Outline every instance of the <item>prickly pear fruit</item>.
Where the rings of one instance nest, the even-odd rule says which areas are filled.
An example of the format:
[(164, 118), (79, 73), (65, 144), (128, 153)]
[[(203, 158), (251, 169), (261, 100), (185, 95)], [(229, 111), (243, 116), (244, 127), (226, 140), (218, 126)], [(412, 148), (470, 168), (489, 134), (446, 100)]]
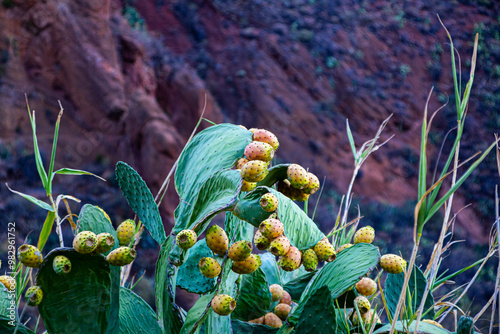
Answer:
[(214, 258), (208, 257), (204, 257), (200, 259), (199, 264), (199, 268), (201, 272), (204, 276), (208, 278), (212, 278), (216, 277), (220, 274), (221, 270), (221, 266), (220, 265)]
[(126, 246), (122, 246), (114, 250), (108, 254), (106, 258), (109, 264), (115, 266), (122, 266), (130, 264), (135, 258), (136, 256), (136, 252), (135, 250), (131, 248)]
[(252, 273), (260, 267), (262, 262), (260, 256), (256, 254), (251, 254), (248, 258), (242, 261), (237, 261), (233, 262), (232, 269), (235, 273), (240, 274), (250, 274)]
[(96, 249), (97, 245), (97, 237), (94, 232), (88, 231), (82, 231), (75, 236), (73, 240), (73, 248), (79, 253), (84, 254), (88, 254), (92, 252)]
[(369, 300), (364, 296), (359, 296), (354, 299), (354, 304), (357, 305), (359, 312), (362, 314), (367, 313), (371, 306)]
[(264, 316), (262, 316), (262, 317), (248, 321), (248, 323), (263, 324), (264, 324)]
[(278, 200), (276, 196), (271, 193), (267, 193), (260, 197), (260, 205), (263, 210), (267, 212), (271, 212), (275, 211), (278, 207)]
[(230, 295), (224, 294), (221, 294), (214, 296), (211, 302), (211, 306), (215, 313), (224, 316), (228, 315), (233, 312), (236, 307), (236, 302)]
[(320, 184), (320, 182), (316, 175), (310, 172), (307, 173), (308, 182), (302, 189), (302, 190), (305, 194), (309, 194), (311, 195), (318, 191), (319, 190)]
[(254, 160), (246, 163), (241, 169), (241, 175), (243, 179), (248, 182), (258, 182), (262, 180), (267, 176), (268, 172), (267, 163), (264, 161), (258, 160)]
[(269, 247), (270, 243), (269, 239), (263, 236), (259, 230), (257, 230), (254, 236), (254, 243), (257, 249), (261, 250), (265, 250)]
[(264, 317), (264, 324), (271, 327), (275, 328), (279, 328), (282, 326), (282, 322), (281, 320), (276, 314), (272, 313), (267, 313)]
[(302, 202), (303, 202), (307, 201), (310, 195), (305, 193), (300, 189), (297, 189), (293, 187), (291, 187), (290, 190), (291, 199), (295, 201)]
[(0, 281), (5, 287), (6, 288), (11, 291), (15, 290), (16, 286), (16, 280), (11, 276), (6, 275), (2, 275), (1, 277), (0, 275)]
[(278, 212), (274, 212), (270, 215), (269, 215), (268, 219), (279, 219), (277, 213)]
[(250, 255), (252, 250), (252, 243), (248, 241), (242, 240), (235, 243), (229, 248), (228, 255), (231, 260), (236, 261), (243, 261), (247, 259)]
[(318, 263), (318, 258), (314, 250), (312, 249), (308, 249), (302, 253), (302, 262), (304, 266), (305, 270), (310, 272), (316, 270)]
[(33, 287), (28, 288), (25, 294), (25, 297), (29, 306), (35, 306), (39, 305), (43, 298), (43, 293), (40, 287), (36, 286), (31, 286)]
[[(370, 324), (374, 322), (378, 323), (382, 323), (381, 322), (378, 316), (374, 311), (375, 310), (371, 309), (370, 310), (363, 314), (361, 314), (361, 318), (362, 318), (364, 324)], [(360, 323), (357, 312), (354, 309), (352, 316), (352, 321), (353, 325), (359, 325)]]
[(292, 301), (290, 294), (285, 290), (284, 291), (284, 295), (281, 299), (279, 303), (283, 303), (286, 304), (291, 305)]
[(257, 182), (248, 182), (244, 180), (243, 181), (241, 189), (242, 192), (247, 192), (252, 190), (256, 188)]
[(271, 161), (274, 156), (274, 150), (270, 144), (266, 143), (257, 141), (253, 141), (245, 147), (244, 153), (248, 160), (261, 160), (266, 162)]
[(280, 220), (271, 218), (268, 218), (260, 223), (259, 228), (259, 230), (263, 236), (269, 239), (273, 239), (278, 237), (282, 235), (284, 232), (284, 226)]
[(336, 257), (336, 253), (334, 248), (329, 242), (326, 238), (319, 242), (314, 246), (314, 250), (316, 253), (319, 261), (325, 261), (332, 262)]
[(25, 266), (30, 267), (38, 268), (41, 264), (43, 262), (43, 258), (41, 253), (38, 248), (32, 245), (24, 244), (18, 248), (17, 258), (25, 265)]
[(424, 322), (435, 325), (436, 326), (442, 328), (444, 328), (441, 324), (436, 321), (428, 319), (423, 319), (422, 322)]
[(97, 246), (94, 251), (94, 252), (99, 253), (105, 253), (109, 251), (113, 248), (115, 244), (115, 240), (113, 236), (109, 233), (101, 233), (97, 235)]
[(371, 226), (367, 226), (362, 228), (357, 231), (356, 232), (354, 236), (354, 244), (361, 243), (372, 243), (374, 239), (375, 235), (375, 231)]
[(253, 140), (270, 144), (275, 151), (279, 148), (279, 142), (276, 136), (271, 132), (267, 130), (263, 129), (256, 129), (253, 133)]
[(371, 279), (367, 277), (364, 277), (354, 285), (359, 294), (367, 297), (372, 295), (376, 293), (377, 291), (377, 286), (376, 282)]
[(287, 177), (292, 187), (299, 189), (303, 187), (308, 184), (309, 180), (307, 175), (307, 171), (304, 168), (297, 164), (290, 164), (287, 169)]
[(353, 246), (353, 244), (348, 243), (343, 245), (342, 245), (337, 248), (336, 253), (338, 254), (342, 251), (348, 248)]
[(279, 301), (284, 295), (284, 291), (283, 287), (278, 284), (273, 284), (269, 287), (270, 293), (271, 291), (272, 301), (274, 302)]
[(287, 271), (291, 271), (295, 270), (299, 268), (301, 264), (301, 254), (297, 247), (291, 246), (288, 252), (283, 256), (282, 256), (280, 260), (280, 264), (283, 270)]
[(116, 230), (119, 243), (120, 246), (128, 246), (132, 240), (136, 230), (136, 225), (133, 219), (127, 219), (120, 224)]
[(274, 313), (283, 321), (285, 321), (287, 318), (291, 310), (291, 306), (287, 304), (281, 303), (274, 308)]
[(211, 227), (206, 230), (206, 235), (205, 239), (208, 247), (216, 254), (220, 255), (224, 255), (228, 248), (229, 241), (226, 232), (220, 227), (216, 225), (212, 225)]
[(269, 246), (269, 250), (273, 255), (278, 256), (282, 256), (286, 254), (287, 254), (290, 249), (290, 242), (288, 238), (284, 236), (279, 237), (272, 240)]
[(394, 274), (398, 274), (402, 272), (403, 272), (406, 267), (406, 262), (404, 259), (397, 255), (393, 254), (384, 254), (380, 259), (380, 265), (383, 269), (389, 273)]
[(236, 165), (236, 169), (241, 169), (244, 165), (245, 164), (249, 161), (250, 161), (249, 159), (242, 157), (244, 158), (240, 158), (237, 162)]
[(69, 259), (65, 256), (59, 255), (54, 258), (52, 263), (53, 269), (55, 273), (60, 275), (63, 274), (68, 274), (71, 270), (71, 263)]
[(192, 247), (196, 243), (197, 239), (197, 235), (195, 231), (190, 229), (180, 231), (177, 235), (176, 240), (178, 246), (182, 249), (188, 249)]

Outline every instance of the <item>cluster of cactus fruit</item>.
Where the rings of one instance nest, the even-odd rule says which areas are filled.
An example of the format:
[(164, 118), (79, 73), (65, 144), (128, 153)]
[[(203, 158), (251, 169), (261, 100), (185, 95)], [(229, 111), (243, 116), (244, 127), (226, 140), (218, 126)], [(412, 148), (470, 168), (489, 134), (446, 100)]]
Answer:
[[(381, 322), (380, 314), (372, 304), (378, 293), (378, 283), (368, 276), (377, 264), (390, 275), (398, 275), (406, 271), (406, 261), (396, 254), (381, 255), (373, 243), (376, 231), (370, 226), (359, 228), (347, 242), (340, 243), (339, 238), (324, 235), (302, 209), (295, 202), (304, 202), (320, 188), (319, 178), (298, 164), (270, 165), (280, 144), (277, 137), (269, 131), (262, 129), (245, 129), (232, 125), (218, 125), (205, 130), (198, 135), (209, 133), (223, 144), (233, 141), (240, 144), (239, 150), (229, 149), (224, 159), (198, 160), (190, 164), (182, 159), (202, 157), (204, 152), (216, 152), (210, 141), (193, 139), (193, 147), (187, 147), (179, 160), (179, 168), (200, 169), (176, 171), (176, 189), (182, 199), (175, 214), (176, 225), (169, 236), (165, 234), (156, 202), (144, 182), (131, 167), (123, 163), (117, 165), (117, 176), (120, 187), (130, 205), (153, 238), (161, 247), (156, 272), (157, 315), (147, 324), (128, 325), (137, 332), (146, 329), (152, 333), (194, 333), (204, 326), (205, 333), (214, 333), (204, 321), (214, 313), (221, 316), (210, 323), (224, 323), (226, 327), (215, 332), (235, 332), (229, 328), (235, 325), (242, 332), (247, 331), (258, 332), (266, 326), (274, 330), (282, 327), (295, 328), (301, 334), (312, 319), (322, 326), (320, 332), (336, 332), (321, 320), (327, 310), (310, 311), (316, 301), (323, 302), (325, 295), (315, 296), (318, 291), (326, 291), (330, 301), (327, 308), (339, 308), (337, 299), (348, 294), (352, 295), (351, 304), (345, 307), (349, 326), (360, 332), (359, 326)], [(116, 229), (117, 243), (112, 233), (96, 233), (88, 226), (77, 233), (72, 241), (73, 251), (87, 259), (98, 258), (106, 264), (105, 271), (113, 267), (132, 264), (136, 256), (136, 237), (139, 229), (133, 220), (125, 220)], [(50, 257), (50, 267), (36, 246), (26, 244), (19, 247), (17, 257), (26, 267), (50, 269), (61, 279), (70, 279), (72, 271), (83, 263), (74, 263), (62, 253)], [(202, 297), (187, 315), (180, 315), (179, 307), (174, 304), (176, 287), (185, 288), (199, 284), (193, 290)], [(221, 197), (228, 193), (226, 202), (199, 196), (204, 186), (214, 192), (219, 190), (208, 182), (214, 177), (225, 178), (223, 182), (228, 188), (221, 191)], [(27, 289), (25, 296), (28, 305), (40, 305), (45, 295), (52, 293), (35, 284)], [(259, 286), (262, 300), (259, 310), (254, 313), (242, 295), (252, 295), (254, 291), (244, 291), (245, 284)], [(210, 225), (210, 221), (217, 213), (225, 213), (227, 225), (223, 228), (216, 224)], [(0, 276), (0, 281), (7, 289), (14, 290), (17, 282), (10, 276)], [(123, 305), (136, 305), (138, 312), (149, 307), (139, 296), (141, 303)], [(49, 310), (46, 306), (41, 314), (44, 321), (50, 324)], [(120, 291), (120, 322), (129, 320), (122, 318), (122, 291)], [(187, 186), (181, 182), (188, 179), (197, 184)], [(181, 283), (183, 275), (194, 282)], [(102, 312), (110, 316), (110, 308), (103, 308)], [(277, 272), (278, 279), (269, 274), (269, 270)], [(143, 318), (155, 313), (148, 309)], [(134, 333), (133, 329), (123, 329), (125, 333)], [(290, 287), (302, 287), (293, 293)], [(55, 332), (67, 333), (59, 327)], [(108, 297), (112, 294), (109, 289), (104, 295)], [(104, 326), (114, 323), (110, 319)], [(204, 163), (213, 164), (205, 168)]]

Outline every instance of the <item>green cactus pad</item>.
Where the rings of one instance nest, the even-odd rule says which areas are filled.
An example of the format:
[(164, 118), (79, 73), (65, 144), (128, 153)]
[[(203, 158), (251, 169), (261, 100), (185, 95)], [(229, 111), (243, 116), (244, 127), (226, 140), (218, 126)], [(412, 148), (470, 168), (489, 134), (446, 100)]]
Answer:
[(271, 253), (265, 252), (267, 253), (260, 254), (261, 260), (262, 263), (260, 268), (261, 268), (265, 275), (269, 285), (275, 284), (279, 284), (281, 285), (280, 275), (276, 261), (276, 258)]
[(205, 182), (215, 173), (222, 170), (232, 168), (238, 159), (243, 156), (245, 147), (252, 141), (252, 133), (236, 125), (228, 124), (221, 124), (207, 128), (194, 136), (184, 149), (179, 159), (175, 174), (175, 186), (181, 200), (179, 205), (175, 211), (175, 219), (176, 225), (173, 229), (177, 232), (183, 229), (189, 228), (186, 221), (192, 214), (193, 206)]
[[(7, 309), (13, 305), (14, 305), (14, 311), (17, 319), (18, 315), (17, 312), (17, 308), (15, 304), (15, 292), (11, 294), (4, 285), (5, 284), (0, 283), (0, 316), (2, 316), (9, 317), (11, 313), (9, 309)], [(11, 304), (11, 298), (13, 298), (14, 300), (14, 304)], [(10, 322), (10, 317), (9, 320)]]
[(315, 276), (316, 272), (311, 272), (303, 275), (295, 279), (288, 282), (284, 285), (284, 290), (286, 290), (290, 295), (292, 299), (296, 301), (300, 300), (300, 298), (305, 289), (313, 277)]
[(303, 309), (294, 331), (297, 334), (330, 333), (346, 333), (348, 332), (340, 315), (340, 312), (336, 312), (332, 299), (331, 292), (327, 286), (323, 286), (315, 291), (306, 302)]
[(263, 271), (259, 268), (253, 273), (241, 276), (242, 279), (240, 285), (240, 293), (238, 299), (236, 300), (237, 304), (236, 308), (232, 314), (232, 318), (247, 321), (258, 318), (265, 315), (271, 307), (271, 294), (269, 290), (269, 284)]
[[(451, 333), (447, 330), (434, 325), (423, 322), (419, 322), (418, 334), (449, 334)], [(389, 333), (391, 328), (391, 324), (386, 324), (374, 331), (373, 334), (384, 334)], [(397, 321), (395, 327), (397, 331), (403, 333), (407, 333), (406, 328), (407, 328), (406, 324), (402, 323), (401, 321)], [(415, 321), (410, 324), (409, 329), (409, 334), (414, 334), (415, 325)]]
[(127, 164), (121, 161), (116, 164), (115, 171), (119, 186), (122, 192), (130, 206), (140, 219), (155, 241), (156, 240), (160, 245), (165, 241), (166, 237), (163, 225), (157, 205), (151, 192), (145, 182), (135, 170)]
[(474, 320), (472, 317), (468, 316), (461, 316), (458, 322), (456, 334), (470, 334), (474, 332)]
[[(387, 306), (392, 318), (394, 318), (394, 314), (396, 310), (397, 305), (404, 283), (405, 277), (403, 272), (399, 274), (388, 274), (385, 283), (384, 294), (387, 304)], [(414, 266), (408, 285), (408, 290), (411, 296), (412, 307), (415, 311), (420, 305), (421, 301), (426, 285), (427, 281), (421, 270), (416, 266)], [(434, 301), (432, 294), (430, 292), (426, 298), (424, 310), (431, 310), (421, 317), (423, 319), (434, 319), (435, 312), (433, 307)]]
[(305, 305), (310, 297), (320, 288), (324, 286), (328, 287), (331, 293), (332, 301), (345, 292), (372, 268), (374, 268), (378, 262), (380, 254), (377, 248), (370, 244), (357, 244), (347, 249), (339, 254), (335, 261), (328, 263), (320, 269), (311, 281), (302, 295), (298, 306), (294, 309), (288, 319), (291, 324), (296, 324)]
[[(207, 228), (212, 218), (217, 214), (231, 207), (236, 203), (239, 191), (242, 184), (242, 180), (238, 171), (229, 169), (216, 172), (207, 179), (199, 189), (199, 192), (188, 198), (182, 198), (181, 203), (174, 212), (175, 224), (174, 231), (177, 233), (185, 229), (192, 229), (199, 235)], [(184, 200), (192, 204), (188, 206), (183, 206)]]
[(170, 262), (169, 257), (172, 248), (180, 248), (174, 247), (174, 237), (170, 235), (161, 246), (158, 259), (156, 264), (155, 281), (155, 290), (157, 313), (159, 324), (164, 328), (164, 332), (167, 334), (179, 333), (181, 326), (182, 328), (183, 321), (180, 310), (174, 302), (175, 298), (177, 267)]
[(16, 334), (35, 334), (35, 333), (24, 325), (15, 321), (13, 327), (11, 321), (12, 321), (10, 318), (3, 315), (0, 315), (0, 333), (5, 334), (12, 334), (16, 331)]
[(190, 250), (188, 259), (185, 262), (179, 269), (177, 277), (177, 285), (181, 288), (193, 293), (204, 294), (211, 290), (214, 287), (216, 279), (214, 278), (206, 278), (200, 271), (198, 265), (201, 258), (206, 257), (212, 257), (213, 255), (206, 243), (205, 239), (202, 239), (195, 244)]
[(265, 186), (269, 187), (273, 186), (276, 182), (286, 179), (287, 179), (287, 170), (290, 163), (286, 163), (288, 164), (282, 164), (276, 165), (269, 169), (269, 172), (267, 176), (261, 181), (257, 183), (257, 186)]
[(265, 325), (259, 324), (255, 324), (246, 322), (236, 319), (232, 319), (231, 322), (232, 328), (232, 332), (234, 333), (257, 334), (273, 334), (278, 332), (280, 330), (277, 328), (273, 328)]
[(240, 219), (230, 212), (226, 212), (224, 228), (227, 234), (229, 240), (244, 240), (252, 242), (253, 240), (254, 230), (253, 226)]
[(161, 334), (162, 330), (157, 321), (155, 312), (152, 309), (143, 299), (132, 291), (121, 286), (120, 291), (119, 325), (119, 334)]
[[(36, 284), (44, 291), (44, 296), (38, 307), (39, 312), (43, 320), (48, 332), (62, 334), (69, 333), (73, 334), (80, 332), (82, 328), (91, 333), (116, 333), (118, 326), (119, 294), (119, 279), (112, 280), (112, 272), (103, 255), (80, 254), (70, 248), (57, 248), (47, 254), (36, 276)], [(61, 276), (55, 273), (52, 267), (53, 258), (59, 255), (65, 256), (72, 262), (72, 270), (66, 275)]]
[[(97, 235), (101, 233), (110, 233), (115, 239), (115, 244), (112, 249), (116, 249), (118, 246), (118, 240), (116, 232), (111, 222), (101, 209), (99, 207), (87, 204), (82, 207), (80, 211), (78, 219), (79, 221), (79, 227), (77, 233), (84, 231), (92, 231)], [(104, 254), (108, 254), (108, 252)]]
[(200, 327), (206, 319), (209, 313), (214, 313), (210, 306), (211, 300), (215, 296), (215, 292), (201, 296), (195, 304), (191, 308), (188, 312), (184, 324), (180, 330), (180, 334), (185, 334), (192, 333), (193, 328), (195, 325), (199, 329)]
[(248, 193), (236, 203), (233, 212), (238, 218), (251, 224), (256, 227), (259, 227), (259, 224), (266, 219), (273, 213), (267, 212), (262, 209), (260, 205), (260, 200), (261, 196), (269, 192), (264, 188), (257, 188)]

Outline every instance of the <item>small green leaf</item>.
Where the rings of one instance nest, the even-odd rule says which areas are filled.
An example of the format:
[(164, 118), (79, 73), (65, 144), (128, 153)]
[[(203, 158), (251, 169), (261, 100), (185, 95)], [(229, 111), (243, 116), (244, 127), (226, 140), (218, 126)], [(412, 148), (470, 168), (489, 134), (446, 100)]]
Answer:
[(107, 181), (105, 179), (97, 175), (90, 172), (85, 171), (76, 169), (67, 168), (63, 168), (61, 169), (60, 169), (51, 174), (52, 175), (51, 179), (51, 181), (56, 174), (67, 175), (88, 175), (93, 176), (103, 181)]
[(247, 321), (255, 319), (265, 315), (268, 311), (272, 302), (268, 283), (264, 272), (260, 268), (253, 272), (253, 273), (241, 276), (242, 280), (240, 286), (240, 293), (237, 301), (237, 305), (231, 316), (235, 319)]
[(139, 296), (132, 291), (120, 286), (119, 330), (119, 334), (161, 334), (162, 330), (157, 321), (156, 315), (150, 306)]
[(16, 191), (10, 188), (6, 182), (6, 184), (7, 188), (12, 192), (19, 195), (33, 203), (44, 209), (48, 211), (54, 211), (52, 207), (48, 204), (45, 202), (39, 200), (32, 196)]
[(40, 253), (43, 249), (46, 242), (47, 241), (52, 229), (53, 224), (55, 220), (56, 214), (52, 211), (48, 211), (47, 216), (45, 220), (41, 231), (39, 237), (39, 239), (37, 247), (40, 251)]

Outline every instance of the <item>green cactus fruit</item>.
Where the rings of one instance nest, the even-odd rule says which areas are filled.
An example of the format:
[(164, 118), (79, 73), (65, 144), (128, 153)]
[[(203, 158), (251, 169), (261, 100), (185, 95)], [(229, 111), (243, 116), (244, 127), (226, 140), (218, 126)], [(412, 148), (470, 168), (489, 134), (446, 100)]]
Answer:
[(248, 182), (244, 180), (243, 181), (241, 189), (242, 192), (247, 192), (251, 191), (256, 188), (257, 182)]
[(470, 334), (474, 333), (474, 320), (472, 317), (466, 316), (461, 316), (458, 322), (457, 327), (456, 334)]
[(262, 317), (248, 321), (248, 323), (260, 324), (264, 324), (264, 316), (262, 316)]
[(276, 136), (271, 132), (267, 130), (263, 129), (256, 129), (253, 131), (253, 135), (252, 137), (253, 141), (257, 141), (266, 143), (272, 146), (272, 148), (276, 151), (279, 147), (279, 142)]
[[(375, 310), (371, 309), (370, 310), (363, 314), (361, 314), (361, 320), (362, 318), (364, 324), (381, 323), (381, 322), (378, 316), (374, 311)], [(357, 312), (353, 309), (352, 316), (352, 321), (353, 325), (359, 325), (361, 324), (359, 320)]]
[(304, 266), (305, 270), (310, 272), (316, 270), (318, 263), (318, 258), (314, 250), (312, 249), (308, 249), (302, 253), (302, 262)]
[(337, 248), (336, 253), (338, 254), (342, 251), (348, 248), (353, 246), (353, 244), (348, 243), (343, 245), (342, 245)]
[(226, 232), (220, 227), (216, 225), (212, 225), (211, 227), (206, 230), (206, 235), (205, 239), (208, 247), (216, 254), (220, 255), (224, 255), (228, 248), (229, 241)]
[(286, 290), (284, 290), (284, 294), (283, 296), (279, 302), (279, 303), (288, 304), (286, 305), (291, 305), (292, 301), (291, 296)]
[(278, 181), (277, 186), (277, 190), (283, 194), (285, 196), (291, 199), (292, 199), (291, 190), (292, 188), (289, 181), (285, 179), (286, 180), (282, 180)]
[(241, 169), (244, 165), (245, 164), (249, 161), (250, 161), (250, 160), (244, 157), (242, 158), (241, 158), (237, 161), (236, 165), (236, 169), (240, 169), (241, 171)]
[(11, 291), (15, 290), (16, 286), (16, 280), (11, 276), (5, 275), (1, 275), (0, 277), (0, 281), (5, 287), (6, 289)]
[(301, 254), (297, 247), (291, 246), (289, 250), (286, 254), (282, 256), (280, 260), (280, 264), (283, 270), (286, 271), (291, 271), (295, 270), (299, 268), (301, 264)]
[(250, 161), (254, 160), (271, 161), (274, 156), (275, 151), (270, 144), (258, 141), (253, 141), (246, 146), (244, 151), (245, 157), (247, 157)]
[(367, 243), (371, 244), (373, 242), (375, 235), (375, 231), (371, 226), (367, 226), (362, 228), (357, 231), (356, 232), (354, 236), (354, 244), (361, 243)]
[(241, 175), (244, 180), (248, 182), (257, 182), (261, 181), (266, 177), (268, 173), (267, 162), (259, 160), (254, 160), (246, 163), (241, 169)]
[(286, 254), (287, 254), (290, 249), (290, 242), (288, 238), (284, 236), (279, 236), (281, 237), (276, 238), (271, 241), (269, 246), (269, 250), (273, 255), (278, 256), (282, 256)]
[(291, 306), (287, 304), (281, 303), (280, 303), (275, 307), (273, 312), (283, 321), (285, 321), (287, 318), (291, 310)]
[(182, 249), (188, 249), (192, 247), (196, 243), (197, 239), (197, 235), (195, 231), (190, 229), (186, 229), (179, 232), (176, 237), (176, 242), (178, 246)]
[(97, 237), (94, 232), (88, 231), (82, 231), (75, 236), (73, 240), (73, 248), (79, 253), (84, 254), (88, 254), (92, 252), (96, 249), (97, 245)]
[(240, 274), (250, 274), (252, 273), (260, 267), (262, 263), (260, 256), (256, 254), (251, 254), (248, 258), (242, 261), (234, 261), (232, 265), (232, 269), (235, 273)]
[(444, 328), (441, 324), (436, 321), (428, 319), (423, 319), (422, 322), (425, 322), (436, 326), (440, 328), (441, 328), (445, 329)]
[(357, 306), (360, 313), (363, 314), (369, 311), (371, 306), (369, 300), (364, 296), (359, 296), (354, 299), (354, 304)]
[(221, 267), (219, 263), (214, 258), (208, 257), (204, 257), (202, 258), (201, 258), (198, 265), (201, 272), (205, 277), (209, 278), (213, 278), (218, 277), (221, 271)]
[(291, 186), (295, 188), (300, 189), (308, 184), (309, 180), (307, 175), (307, 171), (304, 168), (297, 164), (290, 164), (287, 169), (287, 174), (288, 182), (289, 180)]
[(115, 239), (112, 234), (108, 233), (101, 233), (97, 235), (97, 246), (94, 251), (96, 253), (105, 253), (109, 251), (114, 247), (115, 243)]
[(302, 191), (306, 194), (312, 195), (313, 194), (318, 191), (320, 186), (320, 182), (316, 175), (310, 172), (307, 173), (308, 182), (302, 189)]
[(53, 269), (55, 273), (60, 275), (63, 274), (68, 274), (71, 270), (71, 263), (69, 259), (65, 256), (59, 255), (54, 258), (52, 263)]
[(282, 321), (276, 314), (272, 313), (267, 313), (264, 317), (264, 324), (273, 328), (279, 328), (283, 325), (282, 322)]
[(270, 244), (270, 240), (262, 235), (260, 231), (258, 230), (257, 230), (254, 236), (254, 244), (258, 250), (267, 250)]
[(243, 261), (247, 259), (250, 255), (252, 250), (252, 243), (248, 241), (243, 240), (239, 241), (238, 241), (232, 245), (229, 249), (228, 254), (229, 258), (234, 261)]
[(316, 253), (319, 261), (323, 261), (332, 262), (336, 257), (336, 253), (334, 248), (329, 242), (326, 238), (319, 242), (314, 246), (314, 250)]
[(215, 296), (214, 296), (211, 302), (211, 306), (215, 313), (219, 315), (225, 316), (228, 315), (233, 312), (236, 307), (236, 302), (230, 295), (224, 294), (220, 294)]
[(263, 210), (267, 212), (271, 212), (275, 211), (278, 207), (278, 200), (276, 196), (271, 193), (267, 193), (260, 197), (260, 205)]
[(136, 225), (133, 219), (127, 219), (120, 224), (116, 230), (119, 243), (120, 246), (128, 246), (132, 240), (135, 234), (136, 229)]
[(31, 286), (33, 287), (28, 288), (25, 294), (25, 297), (29, 306), (35, 306), (39, 305), (43, 298), (43, 293), (40, 287), (36, 286)]
[(303, 202), (307, 201), (310, 195), (305, 193), (300, 189), (297, 189), (293, 187), (290, 188), (291, 199), (298, 202)]
[(393, 254), (384, 254), (380, 259), (380, 265), (383, 269), (389, 273), (394, 274), (398, 274), (404, 271), (406, 267), (406, 262), (404, 259), (397, 255)]
[(377, 291), (377, 285), (375, 281), (367, 277), (364, 277), (354, 285), (357, 291), (360, 295), (368, 297), (376, 293)]
[(117, 266), (124, 266), (129, 264), (134, 260), (136, 256), (136, 252), (135, 250), (131, 248), (126, 246), (122, 246), (114, 250), (107, 255), (106, 259), (110, 265)]
[(271, 240), (280, 236), (283, 235), (284, 231), (284, 227), (283, 223), (279, 220), (278, 219), (268, 218), (260, 223), (259, 228), (259, 230), (263, 236)]
[(29, 267), (38, 268), (41, 264), (43, 261), (43, 257), (41, 253), (38, 248), (32, 245), (24, 244), (18, 248), (17, 256), (20, 262), (24, 264), (25, 266)]
[(284, 294), (284, 290), (282, 286), (278, 284), (273, 284), (269, 287), (270, 293), (271, 291), (272, 301), (275, 302), (281, 300), (282, 297), (283, 299)]

